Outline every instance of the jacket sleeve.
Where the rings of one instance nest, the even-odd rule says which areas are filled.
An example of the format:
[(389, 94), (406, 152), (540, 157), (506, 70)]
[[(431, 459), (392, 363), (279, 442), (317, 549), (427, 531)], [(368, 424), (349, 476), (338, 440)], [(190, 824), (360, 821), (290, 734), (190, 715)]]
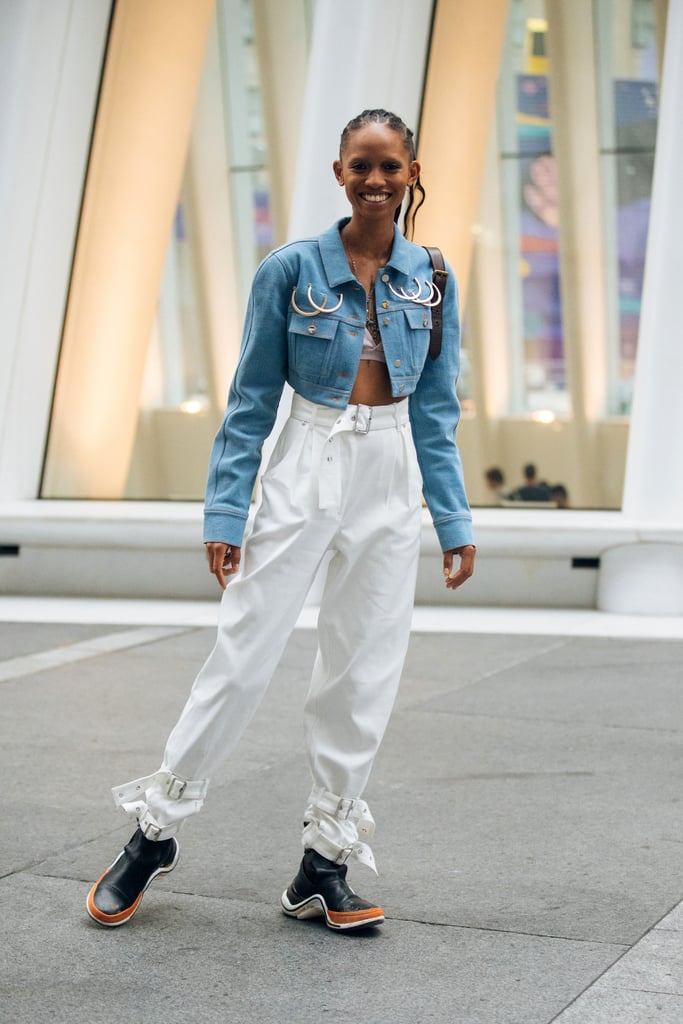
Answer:
[(427, 358), (415, 391), (410, 398), (410, 416), (413, 435), (423, 482), (423, 494), (432, 518), (442, 550), (447, 551), (473, 542), (471, 511), (466, 497), (462, 464), (459, 450), (456, 443), (456, 431), (460, 415), (460, 407), (456, 392), (460, 361), (460, 327), (457, 285), (451, 266), (446, 266), (449, 272), (443, 302), (443, 332), (441, 354), (435, 359)]
[(273, 427), (287, 374), (287, 335), (288, 275), (277, 254), (270, 254), (256, 271), (247, 307), (240, 355), (230, 389), (225, 417), (214, 441), (210, 458), (204, 508), (204, 541), (217, 541), (232, 545), (241, 545), (264, 442)]

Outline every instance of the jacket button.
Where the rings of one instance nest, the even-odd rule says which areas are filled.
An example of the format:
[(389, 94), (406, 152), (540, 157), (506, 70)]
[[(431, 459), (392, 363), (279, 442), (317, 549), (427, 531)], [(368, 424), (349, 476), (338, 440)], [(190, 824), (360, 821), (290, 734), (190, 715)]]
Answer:
[(394, 361), (394, 366), (397, 368), (401, 366), (401, 361), (402, 360), (398, 359)]
[(383, 325), (389, 325), (391, 321), (390, 322), (390, 318), (386, 317), (384, 317), (382, 323), (383, 321)]
[(382, 282), (387, 283), (389, 280), (389, 275), (385, 273), (381, 277)]
[(388, 300), (387, 302), (386, 300), (382, 302), (382, 308), (387, 309), (389, 306)]
[(308, 328), (308, 333), (312, 335), (316, 333), (316, 327), (314, 323), (312, 323)]
[(399, 390), (400, 394), (401, 393), (405, 391), (405, 385), (400, 385)]

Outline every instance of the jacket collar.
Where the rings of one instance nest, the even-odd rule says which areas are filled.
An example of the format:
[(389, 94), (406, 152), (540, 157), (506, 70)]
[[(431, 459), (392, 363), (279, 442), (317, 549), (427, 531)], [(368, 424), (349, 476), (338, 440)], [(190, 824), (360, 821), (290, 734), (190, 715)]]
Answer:
[[(340, 233), (342, 227), (348, 222), (349, 218), (343, 218), (318, 237), (318, 241), (324, 270), (331, 287), (336, 287), (347, 281), (353, 280), (354, 276), (349, 266)], [(390, 257), (386, 264), (406, 277), (410, 277), (411, 271), (411, 250), (414, 246), (401, 233), (395, 223), (394, 228), (394, 240)]]

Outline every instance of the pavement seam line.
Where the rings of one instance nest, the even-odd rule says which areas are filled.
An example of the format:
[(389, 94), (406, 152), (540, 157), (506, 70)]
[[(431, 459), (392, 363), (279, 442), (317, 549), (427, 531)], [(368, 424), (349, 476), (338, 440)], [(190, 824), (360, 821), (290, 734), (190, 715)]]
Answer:
[(584, 998), (596, 985), (600, 984), (621, 961), (631, 953), (637, 953), (639, 947), (647, 937), (660, 928), (661, 923), (681, 905), (681, 900), (671, 907), (652, 925), (645, 930), (636, 941), (626, 948), (623, 953), (619, 956), (595, 978), (548, 1022), (548, 1024), (562, 1024), (562, 1016), (574, 1006), (580, 1003)]
[[(613, 963), (617, 963), (632, 947), (622, 943), (605, 939), (587, 938), (579, 936), (569, 936), (547, 933), (530, 932), (514, 929), (494, 928), (489, 926), (435, 921), (389, 915), (385, 917), (387, 923), (410, 924), (428, 927), (446, 928), (469, 931), (552, 940), (560, 942), (583, 943), (592, 945), (616, 947), (624, 950)], [(249, 899), (193, 891), (175, 886), (169, 881), (163, 891), (168, 895), (172, 894), (201, 899), (240, 903), (248, 902), (261, 906), (272, 906), (274, 901), (267, 899)], [(66, 881), (78, 884), (91, 884), (92, 879), (82, 878), (46, 872), (37, 872), (30, 868), (12, 872), (2, 877), (6, 878), (26, 872), (36, 878), (46, 878), (61, 882)]]
[(612, 940), (596, 938), (586, 938), (579, 936), (571, 936), (539, 932), (530, 932), (518, 929), (495, 928), (491, 926), (427, 920), (407, 917), (399, 917), (388, 915), (385, 921), (422, 925), (432, 927), (452, 928), (463, 930), (515, 936), (523, 936), (531, 938), (546, 939), (564, 942), (584, 943), (593, 945), (615, 947), (623, 949), (623, 953), (619, 957), (625, 955), (632, 947), (625, 943)]
[[(455, 717), (484, 719), (498, 721), (522, 722), (541, 725), (582, 726), (586, 724), (582, 719), (572, 718), (556, 718), (504, 713), (494, 713), (474, 711), (466, 711), (459, 709), (452, 710), (441, 708), (415, 707), (402, 710), (410, 713), (427, 714), (447, 714)], [(658, 726), (644, 726), (604, 722), (597, 724), (597, 728), (650, 733), (661, 733), (675, 735), (680, 734), (681, 728)]]
[(455, 692), (460, 693), (487, 680), (533, 661), (537, 657), (546, 655), (555, 651), (564, 646), (568, 646), (572, 638), (560, 638), (541, 650), (525, 654), (521, 654), (504, 665), (490, 669), (471, 679), (465, 681), (461, 684), (451, 685), (440, 693), (425, 700), (419, 699), (411, 705), (407, 705), (404, 710), (413, 711), (429, 710), (429, 704)]
[(192, 631), (195, 627), (149, 627), (145, 626), (105, 635), (0, 662), (0, 682), (7, 682), (46, 670), (102, 655), (144, 645)]

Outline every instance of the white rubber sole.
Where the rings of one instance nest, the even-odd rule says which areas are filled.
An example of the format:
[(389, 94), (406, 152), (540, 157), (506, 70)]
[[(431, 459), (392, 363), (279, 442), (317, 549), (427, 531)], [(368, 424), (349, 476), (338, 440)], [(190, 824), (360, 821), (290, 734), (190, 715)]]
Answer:
[(349, 930), (372, 927), (382, 924), (385, 919), (383, 911), (378, 907), (371, 910), (342, 913), (329, 910), (322, 895), (316, 894), (296, 904), (291, 903), (287, 896), (287, 889), (281, 897), (281, 907), (285, 915), (301, 920), (324, 916), (327, 926), (334, 930)]

